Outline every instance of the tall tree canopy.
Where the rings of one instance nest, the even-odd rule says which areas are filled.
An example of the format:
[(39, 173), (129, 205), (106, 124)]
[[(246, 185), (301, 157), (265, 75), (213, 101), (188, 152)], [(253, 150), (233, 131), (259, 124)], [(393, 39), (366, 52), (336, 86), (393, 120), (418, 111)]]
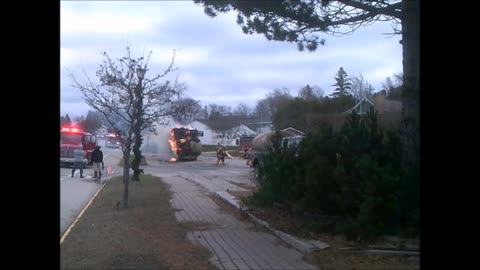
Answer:
[(350, 78), (348, 78), (348, 75), (343, 68), (344, 67), (340, 67), (337, 73), (334, 78), (336, 82), (331, 86), (335, 86), (334, 92), (333, 92), (332, 96), (335, 97), (342, 97), (348, 95), (352, 85)]
[[(130, 168), (131, 166), (136, 176), (140, 170), (138, 157), (141, 157), (140, 147), (142, 143), (141, 131), (146, 130), (155, 131), (156, 124), (164, 118), (178, 114), (183, 108), (179, 105), (185, 86), (175, 81), (164, 80), (165, 76), (176, 70), (174, 66), (174, 56), (167, 69), (160, 74), (153, 72), (152, 77), (146, 76), (148, 69), (148, 64), (152, 51), (146, 59), (142, 57), (136, 58), (132, 57), (130, 48), (126, 47), (126, 56), (113, 60), (106, 52), (102, 53), (104, 59), (96, 73), (97, 83), (84, 72), (86, 78), (84, 82), (79, 81), (73, 73), (69, 74), (75, 88), (79, 89), (83, 96), (85, 103), (101, 114), (120, 138), (122, 143), (123, 161), (123, 179), (124, 185), (123, 204), (126, 209), (128, 205), (128, 189)], [(135, 156), (134, 162), (130, 165), (130, 153), (132, 149)]]
[(269, 40), (295, 42), (300, 50), (316, 51), (319, 44), (324, 45), (326, 40), (318, 36), (319, 31), (333, 36), (350, 33), (362, 26), (371, 24), (378, 21), (389, 21), (393, 24), (392, 34), (402, 34), (401, 43), (403, 47), (403, 68), (404, 80), (402, 96), (404, 125), (403, 129), (406, 161), (417, 161), (419, 156), (419, 94), (420, 90), (419, 75), (420, 8), (420, 0), (281, 0), (275, 1), (267, 0), (249, 1), (227, 0), (223, 1), (213, 0), (194, 0), (195, 3), (204, 7), (204, 12), (209, 16), (214, 17), (221, 13), (237, 11), (237, 22), (245, 34), (262, 34)]

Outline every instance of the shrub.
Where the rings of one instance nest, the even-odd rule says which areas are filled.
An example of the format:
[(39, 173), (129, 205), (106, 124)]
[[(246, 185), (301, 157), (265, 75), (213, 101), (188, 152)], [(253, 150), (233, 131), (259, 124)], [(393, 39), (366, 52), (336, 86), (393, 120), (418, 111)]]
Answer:
[(301, 144), (298, 152), (280, 147), (278, 137), (265, 160), (265, 178), (259, 190), (252, 198), (253, 202), (269, 205), (288, 202), (288, 205), (298, 205), (307, 211), (319, 212), (323, 215), (335, 216), (334, 224), (331, 220), (324, 226), (321, 220), (306, 222), (308, 228), (318, 230), (322, 228), (346, 234), (351, 239), (367, 239), (386, 234), (402, 233), (409, 235), (417, 235), (419, 226), (419, 181), (418, 164), (403, 168), (401, 162), (402, 147), (399, 134), (392, 130), (385, 131), (379, 124), (378, 115), (372, 110), (363, 117), (354, 112), (348, 116), (340, 131), (335, 134), (330, 126), (305, 137)]

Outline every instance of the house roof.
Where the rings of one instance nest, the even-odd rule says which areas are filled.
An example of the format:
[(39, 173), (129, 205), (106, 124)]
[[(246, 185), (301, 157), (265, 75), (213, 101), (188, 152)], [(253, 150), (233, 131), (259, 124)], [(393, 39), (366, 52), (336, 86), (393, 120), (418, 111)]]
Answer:
[(251, 129), (251, 128), (244, 124), (241, 124), (238, 126), (242, 127), (242, 130), (244, 134), (249, 134), (251, 135), (256, 134), (255, 130)]
[(289, 127), (281, 130), (284, 131), (291, 133), (293, 135), (299, 135), (303, 136), (304, 134), (305, 133), (292, 127)]
[(253, 130), (255, 130), (259, 127), (263, 127), (268, 126), (270, 127), (273, 126), (273, 122), (269, 121), (270, 122), (261, 121), (263, 122), (258, 121), (260, 122), (245, 122), (244, 125), (245, 125), (249, 128)]
[(211, 120), (203, 119), (195, 119), (192, 121), (197, 121), (207, 126), (208, 128), (213, 129), (214, 126), (223, 130), (227, 130), (232, 128), (241, 126), (242, 125), (246, 128), (252, 130), (251, 128), (241, 122), (237, 116), (225, 116), (227, 117), (222, 117), (217, 120), (209, 121)]
[[(383, 112), (395, 112), (393, 113), (401, 112), (402, 108), (402, 104), (401, 101), (400, 101), (385, 99), (384, 101)], [(375, 103), (366, 97), (363, 98), (363, 99), (358, 102), (355, 106), (344, 112), (344, 114), (347, 114), (358, 108), (362, 103), (368, 103), (372, 105), (373, 106), (375, 106)]]
[(193, 119), (193, 121), (191, 122), (197, 121), (207, 126), (208, 126), (208, 120), (206, 119)]
[(374, 105), (374, 103), (366, 97), (365, 97), (359, 101), (355, 106), (349, 109), (344, 112), (343, 113), (343, 114), (347, 114), (350, 113), (356, 109), (363, 103), (368, 103), (372, 105), (373, 107)]

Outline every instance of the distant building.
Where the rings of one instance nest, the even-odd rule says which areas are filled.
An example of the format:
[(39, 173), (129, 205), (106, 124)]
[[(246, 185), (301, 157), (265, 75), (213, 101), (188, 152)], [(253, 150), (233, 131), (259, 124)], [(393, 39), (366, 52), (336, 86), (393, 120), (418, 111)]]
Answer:
[(252, 130), (253, 130), (258, 134), (266, 132), (271, 132), (273, 129), (273, 122), (269, 121), (255, 121), (255, 119), (247, 119), (249, 120), (245, 121), (245, 125)]
[(232, 146), (236, 145), (237, 141), (241, 136), (248, 135), (256, 135), (256, 132), (244, 124), (239, 124), (233, 123), (229, 126), (228, 123), (223, 123), (223, 128), (221, 133), (213, 127), (213, 124), (207, 120), (196, 119), (188, 124), (191, 128), (199, 130), (204, 135), (200, 139), (204, 145), (215, 145), (220, 142), (224, 145)]
[(385, 114), (401, 114), (402, 110), (402, 104), (400, 101), (392, 100), (388, 100), (384, 94), (377, 94), (371, 100), (366, 97), (360, 100), (355, 106), (344, 112), (344, 114), (349, 114), (353, 111), (355, 111), (359, 114), (365, 114), (373, 107), (375, 111), (377, 111), (379, 115)]
[(291, 136), (304, 136), (304, 132), (303, 132), (292, 127), (289, 127), (284, 129), (281, 131), (285, 131), (291, 134), (293, 135)]
[(384, 93), (380, 93), (375, 95), (372, 99), (364, 98), (357, 103), (356, 105), (343, 113), (345, 115), (349, 114), (353, 111), (356, 111), (359, 115), (365, 114), (373, 107), (378, 114), (379, 120), (385, 127), (398, 128), (400, 125), (402, 118), (402, 105), (401, 101), (394, 100), (390, 100), (386, 99), (386, 95)]

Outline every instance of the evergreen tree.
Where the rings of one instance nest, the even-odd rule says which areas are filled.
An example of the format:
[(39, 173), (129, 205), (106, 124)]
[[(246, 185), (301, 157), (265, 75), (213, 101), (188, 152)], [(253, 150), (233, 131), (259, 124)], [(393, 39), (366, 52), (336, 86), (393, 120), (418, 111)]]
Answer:
[(341, 97), (349, 95), (349, 91), (351, 88), (352, 83), (351, 82), (350, 78), (348, 78), (348, 75), (344, 70), (341, 66), (334, 78), (336, 82), (331, 86), (335, 86), (334, 92), (333, 92), (332, 96), (335, 97)]

